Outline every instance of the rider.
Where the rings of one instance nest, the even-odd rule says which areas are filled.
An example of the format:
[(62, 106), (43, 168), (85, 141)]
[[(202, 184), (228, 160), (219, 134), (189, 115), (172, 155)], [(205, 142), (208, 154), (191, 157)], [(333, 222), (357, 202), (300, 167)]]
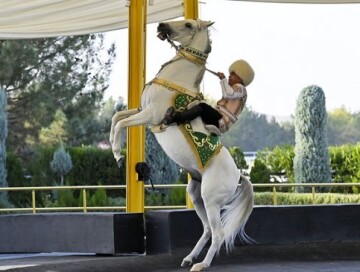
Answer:
[(175, 122), (179, 124), (192, 120), (199, 116), (201, 117), (207, 129), (213, 133), (219, 135), (229, 130), (230, 126), (236, 122), (245, 105), (247, 97), (247, 92), (245, 87), (249, 85), (253, 80), (254, 76), (254, 72), (251, 66), (244, 60), (240, 59), (232, 63), (229, 68), (229, 73), (230, 73), (228, 81), (223, 73), (219, 72), (217, 74), (220, 80), (220, 84), (222, 89), (222, 98), (217, 102), (216, 109), (206, 103), (202, 102), (195, 106), (182, 112), (178, 111), (175, 111), (174, 107), (170, 107), (166, 113), (163, 122), (167, 126)]

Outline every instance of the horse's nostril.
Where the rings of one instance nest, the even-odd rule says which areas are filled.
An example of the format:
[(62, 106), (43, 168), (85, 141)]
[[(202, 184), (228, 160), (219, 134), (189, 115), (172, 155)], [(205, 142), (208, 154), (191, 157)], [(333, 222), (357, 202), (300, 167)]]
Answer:
[(159, 23), (158, 28), (157, 27), (158, 31), (160, 31), (166, 29), (166, 27), (165, 23)]

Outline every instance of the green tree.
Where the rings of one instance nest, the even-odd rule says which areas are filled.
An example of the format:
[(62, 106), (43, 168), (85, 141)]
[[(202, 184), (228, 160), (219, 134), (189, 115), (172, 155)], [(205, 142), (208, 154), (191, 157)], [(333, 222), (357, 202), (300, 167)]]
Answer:
[[(97, 122), (99, 125), (99, 133), (92, 139), (96, 142), (99, 142), (106, 145), (110, 148), (109, 134), (111, 125), (111, 121), (114, 114), (118, 111), (126, 110), (127, 106), (123, 97), (120, 96), (116, 101), (111, 97), (103, 102), (100, 111), (97, 118)], [(122, 128), (121, 141), (123, 147), (126, 147), (126, 128)]]
[(303, 89), (300, 94), (297, 101), (295, 119), (295, 148), (294, 167), (295, 183), (315, 182), (331, 182), (331, 178), (330, 159), (328, 150), (327, 133), (326, 127), (327, 123), (327, 114), (325, 104), (325, 96), (323, 91), (320, 87), (313, 85)]
[(162, 184), (173, 183), (177, 180), (179, 176), (179, 172), (178, 167), (175, 162), (172, 161), (166, 154), (158, 143), (153, 133), (147, 127), (146, 132), (146, 142), (145, 151), (146, 149), (145, 159), (148, 164), (150, 168), (151, 173), (151, 177), (154, 183), (158, 183)]
[[(7, 181), (6, 160), (6, 140), (8, 132), (7, 117), (7, 97), (5, 92), (0, 88), (0, 187), (8, 187)], [(0, 206), (8, 206), (8, 196), (7, 192), (0, 192)]]
[(55, 152), (53, 158), (53, 159), (50, 164), (51, 169), (54, 173), (58, 173), (60, 176), (60, 185), (63, 186), (64, 184), (64, 176), (71, 170), (73, 166), (70, 154), (66, 152), (65, 148), (61, 145)]
[(42, 128), (39, 133), (39, 140), (41, 144), (50, 146), (54, 146), (59, 145), (67, 140), (67, 133), (65, 129), (66, 123), (67, 123), (67, 119), (63, 112), (61, 110), (57, 110), (55, 113), (54, 120), (50, 125), (48, 128)]
[(234, 160), (235, 164), (236, 164), (237, 168), (241, 170), (248, 169), (249, 166), (247, 164), (243, 153), (239, 147), (230, 147), (229, 150), (230, 154)]
[(221, 137), (222, 143), (226, 146), (241, 146), (243, 151), (255, 151), (269, 147), (269, 148), (283, 144), (294, 144), (294, 133), (293, 126), (286, 125), (282, 127), (279, 123), (276, 122), (274, 118), (269, 121), (266, 115), (257, 113), (246, 107), (239, 117), (239, 120), (234, 124), (230, 130)]
[(294, 172), (293, 168), (294, 154), (294, 146), (290, 145), (280, 145), (282, 146), (277, 146), (271, 149), (267, 148), (257, 153), (257, 158), (264, 164), (268, 167), (272, 175), (286, 175), (287, 181), (293, 184), (294, 180)]
[[(7, 171), (7, 180), (9, 187), (24, 187), (32, 185), (28, 183), (25, 177), (24, 172), (23, 166), (21, 160), (15, 154), (11, 153), (7, 153), (6, 163)], [(8, 196), (10, 203), (17, 207), (29, 207), (31, 204), (31, 193), (28, 191), (11, 191)]]
[[(85, 124), (96, 116), (101, 105), (103, 94), (107, 87), (107, 81), (110, 71), (112, 62), (115, 55), (113, 45), (108, 49), (104, 48), (102, 34), (27, 40), (16, 40), (0, 41), (0, 83), (9, 97), (9, 106), (8, 117), (10, 130), (8, 143), (11, 149), (20, 151), (28, 145), (35, 145), (38, 141), (40, 128), (47, 127), (54, 121), (54, 112), (58, 109), (62, 110), (69, 122), (67, 129), (75, 128), (78, 120), (82, 120)], [(73, 140), (80, 134), (90, 135), (99, 129), (92, 126), (88, 127), (84, 125), (87, 131), (73, 129), (69, 140)]]
[(120, 111), (126, 110), (127, 108), (127, 106), (123, 97), (119, 96), (117, 100), (114, 104), (114, 108), (115, 112)]
[(340, 145), (344, 144), (357, 143), (360, 138), (360, 119), (358, 114), (352, 114), (342, 107), (332, 111), (328, 113), (328, 137), (330, 145)]

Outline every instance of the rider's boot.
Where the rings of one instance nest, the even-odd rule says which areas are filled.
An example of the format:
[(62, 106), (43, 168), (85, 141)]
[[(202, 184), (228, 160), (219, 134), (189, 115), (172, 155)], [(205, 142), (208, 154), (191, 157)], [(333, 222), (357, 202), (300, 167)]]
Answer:
[(167, 126), (171, 125), (172, 123), (177, 122), (177, 119), (178, 115), (173, 106), (172, 106), (168, 108), (166, 112), (163, 120), (163, 124)]
[(201, 115), (202, 109), (201, 105), (197, 105), (189, 109), (182, 112), (176, 111), (174, 107), (169, 107), (166, 113), (164, 118), (163, 123), (168, 126), (175, 122), (179, 124), (183, 123), (187, 121), (190, 121)]

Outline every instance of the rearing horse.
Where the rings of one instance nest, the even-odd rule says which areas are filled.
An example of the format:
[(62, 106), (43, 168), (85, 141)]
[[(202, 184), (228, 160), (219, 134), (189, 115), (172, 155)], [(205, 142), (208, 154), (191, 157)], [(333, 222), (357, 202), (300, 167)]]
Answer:
[[(227, 250), (233, 249), (237, 234), (243, 241), (251, 241), (243, 230), (253, 208), (253, 190), (251, 182), (239, 172), (228, 150), (219, 143), (218, 137), (209, 133), (202, 122), (201, 118), (197, 118), (189, 123), (177, 126), (175, 125), (164, 128), (161, 124), (166, 110), (173, 105), (179, 110), (186, 108), (193, 101), (202, 100), (199, 86), (204, 76), (206, 59), (211, 50), (208, 27), (214, 23), (200, 20), (182, 20), (159, 23), (158, 28), (158, 38), (179, 43), (176, 56), (163, 65), (156, 78), (146, 85), (141, 96), (141, 108), (118, 112), (113, 116), (110, 137), (114, 157), (118, 162), (122, 160), (120, 153), (121, 145), (121, 129), (129, 126), (148, 125), (156, 130), (155, 136), (158, 142), (170, 158), (189, 172), (191, 179), (187, 187), (187, 191), (191, 198), (197, 214), (203, 223), (203, 233), (193, 250), (183, 260), (181, 266), (191, 266), (211, 237), (211, 245), (204, 259), (200, 262), (193, 265), (190, 271), (200, 271), (209, 267), (214, 256), (220, 249), (224, 242)], [(237, 185), (241, 179), (241, 185)]]

